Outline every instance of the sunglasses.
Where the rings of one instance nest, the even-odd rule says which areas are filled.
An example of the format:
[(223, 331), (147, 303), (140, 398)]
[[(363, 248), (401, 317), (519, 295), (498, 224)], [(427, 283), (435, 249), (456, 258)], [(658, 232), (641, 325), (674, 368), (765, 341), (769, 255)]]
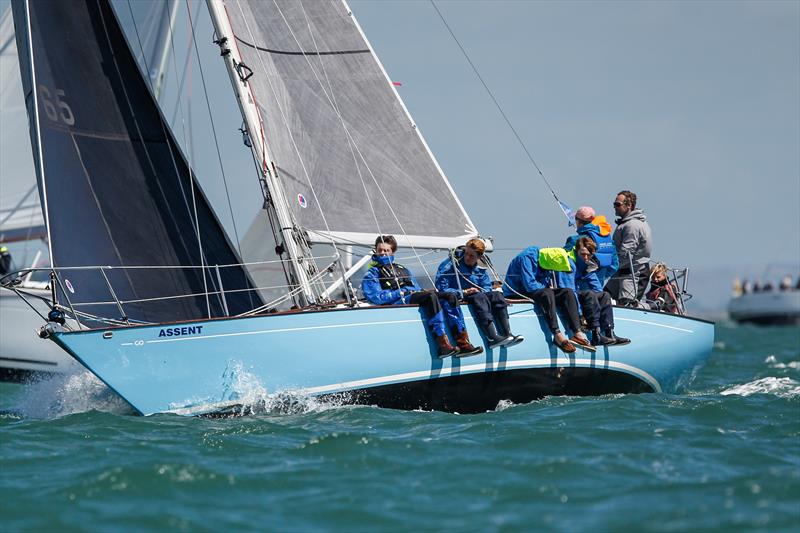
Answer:
[(627, 205), (627, 202), (614, 202), (613, 205), (613, 207), (619, 207), (625, 205)]

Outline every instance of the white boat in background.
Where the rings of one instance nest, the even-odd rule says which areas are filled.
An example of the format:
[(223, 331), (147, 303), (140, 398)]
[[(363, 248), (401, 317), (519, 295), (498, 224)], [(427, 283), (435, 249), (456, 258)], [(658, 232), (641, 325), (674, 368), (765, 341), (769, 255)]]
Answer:
[(800, 290), (796, 289), (789, 290), (773, 290), (757, 292), (750, 292), (733, 297), (729, 302), (728, 311), (730, 318), (738, 322), (768, 325), (800, 325)]

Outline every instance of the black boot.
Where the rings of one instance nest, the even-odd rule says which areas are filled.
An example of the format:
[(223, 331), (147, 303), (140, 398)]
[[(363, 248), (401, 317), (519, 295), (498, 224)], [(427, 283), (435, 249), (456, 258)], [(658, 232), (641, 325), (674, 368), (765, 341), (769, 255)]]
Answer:
[(495, 326), (492, 322), (487, 322), (489, 323), (483, 325), (482, 329), (488, 340), (490, 349), (506, 345), (506, 343), (513, 339), (498, 334), (497, 330)]
[(613, 338), (603, 335), (599, 327), (592, 328), (592, 344), (595, 346), (600, 346), (611, 345), (615, 344), (615, 340)]
[(616, 336), (612, 327), (605, 330), (605, 336), (614, 340), (614, 345), (626, 345), (631, 343), (631, 340), (626, 338)]
[(506, 340), (503, 346), (510, 347), (516, 345), (522, 342), (525, 338), (521, 335), (514, 335), (511, 331), (509, 322), (509, 318), (505, 312), (498, 312), (496, 319), (499, 325), (503, 332), (506, 336)]

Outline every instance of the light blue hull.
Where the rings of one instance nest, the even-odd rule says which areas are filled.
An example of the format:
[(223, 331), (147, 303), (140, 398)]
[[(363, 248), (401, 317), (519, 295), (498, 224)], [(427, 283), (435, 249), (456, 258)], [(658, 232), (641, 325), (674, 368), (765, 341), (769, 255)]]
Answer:
[[(548, 332), (530, 304), (516, 304), (509, 308), (513, 330), (527, 339), (516, 347), (488, 350), (477, 356), (439, 360), (416, 307), (373, 307), (217, 320), (168, 325), (57, 333), (51, 338), (143, 414), (162, 412), (197, 414), (219, 411), (247, 400), (246, 396), (254, 390), (270, 393), (289, 391), (315, 396), (346, 392), (353, 403), (368, 403), (387, 407), (435, 409), (463, 412), (478, 412), (494, 408), (501, 399), (524, 402), (555, 394), (597, 394), (627, 392), (674, 392), (711, 353), (714, 335), (713, 323), (673, 315), (615, 308), (617, 334), (633, 339), (631, 345), (599, 348), (596, 354), (580, 351), (568, 356), (551, 345)], [(463, 307), (471, 339), (476, 344), (483, 341), (467, 307)]]

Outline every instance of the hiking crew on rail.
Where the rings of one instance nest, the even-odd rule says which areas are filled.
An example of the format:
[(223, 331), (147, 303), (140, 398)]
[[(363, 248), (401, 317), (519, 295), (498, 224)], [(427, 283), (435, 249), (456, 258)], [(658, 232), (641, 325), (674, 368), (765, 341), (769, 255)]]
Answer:
[[(373, 259), (362, 281), (361, 288), (367, 300), (376, 305), (415, 304), (422, 308), (427, 324), (436, 340), (439, 358), (445, 358), (453, 355), (460, 357), (480, 354), (484, 348), (473, 346), (469, 339), (463, 314), (459, 305), (457, 295), (453, 293), (422, 289), (410, 271), (402, 265), (395, 263), (394, 255), (398, 246), (395, 238), (389, 234), (376, 237)], [(456, 340), (456, 347), (452, 346), (448, 337), (446, 326), (452, 331)]]

